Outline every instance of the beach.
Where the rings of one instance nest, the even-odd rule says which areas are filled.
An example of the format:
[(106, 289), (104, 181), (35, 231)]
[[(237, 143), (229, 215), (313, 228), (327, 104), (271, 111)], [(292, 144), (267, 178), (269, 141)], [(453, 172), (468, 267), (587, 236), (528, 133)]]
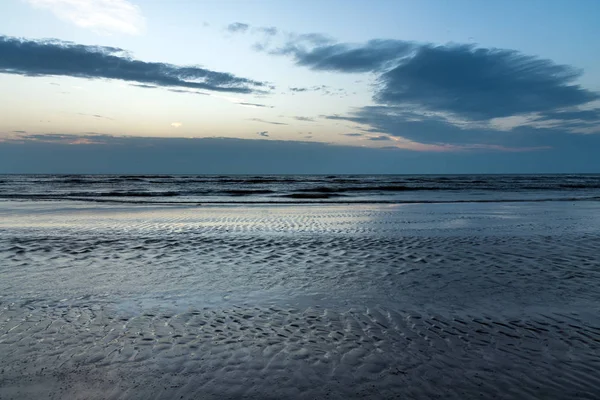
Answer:
[(600, 392), (600, 308), (599, 204), (595, 202), (321, 205), (140, 205), (6, 200), (0, 203), (0, 398), (158, 399), (391, 398), (595, 399)]
[(0, 0), (0, 155), (0, 400), (600, 400), (600, 22), (600, 1), (286, 1)]

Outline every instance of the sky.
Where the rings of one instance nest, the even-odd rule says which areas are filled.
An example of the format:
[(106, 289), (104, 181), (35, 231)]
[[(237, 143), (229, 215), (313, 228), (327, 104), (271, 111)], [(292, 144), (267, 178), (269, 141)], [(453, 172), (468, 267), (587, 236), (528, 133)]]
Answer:
[(2, 0), (0, 8), (0, 130), (0, 173), (511, 173), (567, 173), (600, 172), (600, 4), (595, 0), (478, 1), (474, 0), (370, 1), (171, 0)]

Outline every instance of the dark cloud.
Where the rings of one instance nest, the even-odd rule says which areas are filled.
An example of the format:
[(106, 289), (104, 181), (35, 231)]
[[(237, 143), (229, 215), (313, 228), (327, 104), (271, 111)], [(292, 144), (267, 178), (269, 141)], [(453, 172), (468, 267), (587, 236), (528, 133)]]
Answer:
[[(574, 155), (577, 151), (585, 152), (583, 142), (589, 142), (582, 137), (596, 136), (600, 145), (600, 135), (578, 135), (571, 133), (562, 126), (551, 127), (519, 126), (512, 128), (503, 128), (488, 124), (460, 126), (439, 116), (414, 112), (400, 107), (370, 106), (355, 109), (345, 116), (338, 115), (322, 116), (327, 119), (368, 125), (370, 130), (405, 139), (426, 145), (443, 146), (449, 146), (453, 148), (476, 149), (497, 149), (501, 151), (527, 151), (536, 149), (549, 148), (559, 150), (565, 148), (570, 148)], [(590, 142), (596, 142), (590, 138)]]
[(598, 99), (599, 95), (572, 83), (582, 73), (570, 66), (556, 64), (549, 60), (523, 54), (516, 51), (478, 48), (472, 45), (457, 45), (455, 46), (421, 46), (414, 55), (402, 60), (399, 65), (381, 75), (379, 81), (381, 85), (375, 96), (376, 101), (385, 104), (415, 105), (428, 110), (448, 112), (472, 119), (487, 119), (536, 112), (543, 112), (560, 108), (577, 106)]
[(14, 133), (25, 134), (28, 132), (21, 130), (20, 130), (11, 131)]
[(342, 134), (342, 135), (350, 137), (360, 137), (364, 135), (360, 133), (346, 133)]
[(274, 108), (274, 106), (267, 105), (263, 104), (255, 103), (243, 102), (239, 102), (241, 103), (236, 103), (238, 104), (247, 106), (251, 106), (265, 108)]
[(369, 137), (368, 140), (373, 141), (388, 141), (392, 139), (388, 136), (382, 135), (374, 137)]
[[(547, 147), (563, 148), (574, 137), (570, 132), (592, 133), (600, 126), (600, 109), (582, 110), (578, 107), (598, 98), (597, 94), (572, 83), (581, 73), (570, 67), (507, 50), (478, 49), (472, 46), (421, 46), (408, 56), (398, 61), (398, 65), (381, 74), (374, 98), (381, 105), (358, 108), (345, 115), (322, 116), (327, 119), (346, 121), (367, 125), (362, 131), (382, 133), (429, 145), (445, 145), (474, 148), (519, 149)], [(490, 121), (495, 118), (516, 116), (529, 115), (529, 119), (514, 126), (502, 126), (502, 120)]]
[(368, 106), (355, 109), (347, 115), (331, 115), (322, 117), (330, 120), (347, 121), (371, 127), (362, 131), (382, 133), (428, 144), (448, 143), (453, 145), (485, 143), (493, 139), (495, 144), (502, 138), (502, 132), (495, 131), (491, 132), (479, 130), (466, 130), (452, 124), (443, 118), (432, 115), (425, 115), (398, 107), (378, 106)]
[[(362, 44), (337, 43), (318, 35), (315, 40), (307, 39), (307, 35), (299, 35), (291, 38), (284, 46), (270, 51), (271, 54), (291, 56), (296, 64), (313, 69), (347, 73), (376, 72), (378, 76), (374, 99), (379, 104), (412, 107), (435, 112), (451, 113), (472, 120), (483, 120), (532, 113), (553, 113), (552, 117), (563, 119), (573, 119), (569, 112), (557, 113), (556, 110), (580, 106), (600, 98), (599, 94), (582, 87), (574, 82), (582, 75), (581, 71), (568, 65), (557, 64), (550, 60), (510, 50), (477, 47), (473, 44), (436, 46), (431, 44), (420, 44), (399, 40), (372, 40)], [(597, 119), (594, 112), (582, 112), (583, 119)]]
[[(272, 51), (272, 54), (291, 55), (297, 64), (317, 70), (324, 70), (353, 73), (379, 70), (389, 65), (389, 63), (407, 55), (414, 47), (413, 43), (396, 40), (372, 40), (362, 45), (357, 45), (342, 43), (331, 44), (329, 39), (317, 36), (317, 40), (304, 40), (296, 38), (280, 48)], [(316, 47), (309, 48), (307, 45), (316, 45)]]
[(258, 118), (251, 118), (250, 120), (252, 121), (264, 123), (275, 125), (288, 125), (290, 124), (280, 122), (270, 121), (265, 120)]
[(260, 131), (262, 132), (257, 132), (258, 135), (265, 137), (269, 137), (268, 131)]
[(290, 87), (289, 90), (293, 92), (304, 92), (310, 90), (309, 88), (303, 87)]
[(312, 118), (300, 116), (299, 116), (292, 117), (298, 121), (313, 122), (314, 122), (314, 119)]
[(122, 49), (111, 47), (89, 46), (54, 40), (27, 40), (4, 36), (0, 36), (0, 73), (15, 74), (29, 76), (67, 76), (90, 79), (101, 78), (122, 80), (142, 84), (169, 87), (182, 87), (224, 92), (250, 93), (261, 91), (256, 88), (265, 87), (265, 83), (243, 78), (227, 73), (217, 72), (194, 66), (177, 66), (171, 64), (139, 61), (131, 58)]
[(227, 26), (227, 30), (232, 33), (244, 33), (248, 30), (250, 26), (249, 25), (244, 23), (237, 22), (235, 23), (230, 24)]
[(154, 89), (158, 88), (159, 87), (154, 85), (138, 84), (130, 84), (130, 86), (139, 87), (139, 88)]

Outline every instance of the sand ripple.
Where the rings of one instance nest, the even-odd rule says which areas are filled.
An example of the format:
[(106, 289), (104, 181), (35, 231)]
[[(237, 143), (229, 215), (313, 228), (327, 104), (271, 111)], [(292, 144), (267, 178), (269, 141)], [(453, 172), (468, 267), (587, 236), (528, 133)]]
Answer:
[(177, 314), (158, 308), (126, 313), (113, 307), (88, 304), (70, 305), (30, 303), (26, 305), (3, 304), (0, 320), (0, 344), (3, 360), (1, 377), (3, 397), (27, 397), (27, 393), (38, 393), (39, 387), (23, 386), (23, 380), (50, 386), (46, 389), (56, 398), (225, 398), (255, 397), (259, 398), (384, 397), (403, 396), (425, 398), (440, 396), (444, 398), (596, 398), (600, 387), (600, 326), (589, 326), (576, 315), (541, 314), (527, 318), (506, 318), (465, 315), (442, 316), (378, 307), (362, 309), (353, 308), (342, 312), (316, 307), (293, 309), (277, 307), (235, 307), (227, 309), (191, 309)]
[(600, 265), (598, 232), (566, 229), (578, 218), (547, 208), (553, 229), (530, 226), (527, 218), (504, 213), (500, 219), (493, 209), (478, 216), (431, 206), (419, 216), (400, 210), (347, 208), (282, 212), (270, 209), (232, 210), (152, 210), (129, 214), (110, 210), (26, 213), (20, 218), (1, 220), (5, 228), (0, 234), (0, 398), (161, 399), (403, 398), (598, 399), (600, 392)]

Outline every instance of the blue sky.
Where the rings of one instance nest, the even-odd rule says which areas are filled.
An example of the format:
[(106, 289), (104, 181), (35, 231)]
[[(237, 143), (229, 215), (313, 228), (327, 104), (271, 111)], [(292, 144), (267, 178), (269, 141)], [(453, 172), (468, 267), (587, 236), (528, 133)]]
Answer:
[[(0, 13), (4, 18), (0, 32), (0, 172), (151, 172), (309, 173), (580, 172), (600, 172), (600, 75), (600, 3), (596, 1), (375, 1), (228, 1), (10, 0), (0, 2)], [(102, 164), (112, 154), (120, 160), (116, 165)]]

